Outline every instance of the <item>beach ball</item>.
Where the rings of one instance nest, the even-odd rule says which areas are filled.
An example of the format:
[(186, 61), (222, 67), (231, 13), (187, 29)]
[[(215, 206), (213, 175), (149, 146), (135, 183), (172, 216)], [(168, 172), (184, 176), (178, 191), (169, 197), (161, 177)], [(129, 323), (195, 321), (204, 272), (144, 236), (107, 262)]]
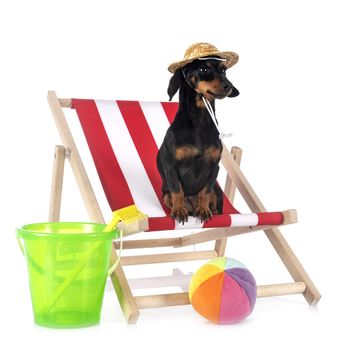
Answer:
[(234, 259), (226, 257), (221, 257), (212, 260), (205, 264), (194, 273), (191, 279), (189, 289), (189, 298), (194, 309), (203, 317), (215, 323), (224, 324), (236, 323), (247, 317), (252, 311), (254, 307), (256, 299), (256, 283), (254, 278), (248, 269), (240, 262)]

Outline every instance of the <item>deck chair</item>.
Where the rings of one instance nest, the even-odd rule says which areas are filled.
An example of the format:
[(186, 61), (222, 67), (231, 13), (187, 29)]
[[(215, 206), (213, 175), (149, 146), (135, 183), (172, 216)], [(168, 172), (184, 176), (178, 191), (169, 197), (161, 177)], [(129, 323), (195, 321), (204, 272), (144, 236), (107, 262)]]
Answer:
[[(156, 166), (156, 155), (169, 125), (173, 119), (177, 110), (178, 104), (173, 102), (152, 102), (116, 101), (58, 98), (54, 91), (48, 91), (48, 100), (64, 146), (56, 146), (52, 184), (49, 220), (59, 222), (64, 161), (68, 158), (90, 218), (94, 222), (104, 223), (104, 219), (64, 114), (63, 108), (73, 108), (77, 114), (109, 205), (112, 211), (134, 204), (143, 212), (148, 215), (148, 219), (132, 227), (123, 226), (124, 235), (137, 234), (138, 232), (202, 228), (203, 230), (188, 235), (155, 239), (130, 239), (124, 242), (124, 249), (135, 249), (165, 247), (183, 247), (210, 241), (215, 241), (214, 249), (206, 251), (176, 252), (146, 255), (122, 256), (118, 267), (111, 277), (121, 308), (128, 323), (135, 323), (139, 315), (139, 310), (145, 308), (189, 304), (188, 292), (169, 294), (133, 296), (122, 266), (129, 265), (199, 260), (216, 258), (224, 255), (226, 247), (227, 237), (263, 230), (291, 275), (295, 282), (258, 286), (257, 297), (296, 294), (302, 293), (309, 304), (316, 304), (320, 298), (320, 294), (277, 227), (297, 222), (297, 215), (294, 209), (278, 212), (267, 212), (265, 208), (240, 169), (241, 149), (234, 147), (229, 151), (224, 144), (221, 162), (228, 174), (224, 188), (224, 197), (223, 214), (213, 216), (212, 220), (204, 223), (193, 217), (184, 225), (179, 224), (169, 216), (169, 209), (163, 205), (161, 189), (161, 179)], [(252, 214), (241, 214), (234, 208), (233, 203), (236, 187), (252, 211)], [(117, 258), (116, 249), (118, 245), (115, 241), (112, 252), (112, 262)]]

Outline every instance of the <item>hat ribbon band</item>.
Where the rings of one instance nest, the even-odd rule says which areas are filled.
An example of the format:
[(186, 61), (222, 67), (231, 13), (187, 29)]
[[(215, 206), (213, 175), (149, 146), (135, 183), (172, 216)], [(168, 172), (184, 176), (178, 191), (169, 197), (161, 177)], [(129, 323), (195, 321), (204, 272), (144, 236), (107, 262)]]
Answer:
[(225, 58), (209, 57), (201, 57), (203, 58), (198, 58), (198, 60), (214, 60), (223, 61), (227, 61), (227, 59)]

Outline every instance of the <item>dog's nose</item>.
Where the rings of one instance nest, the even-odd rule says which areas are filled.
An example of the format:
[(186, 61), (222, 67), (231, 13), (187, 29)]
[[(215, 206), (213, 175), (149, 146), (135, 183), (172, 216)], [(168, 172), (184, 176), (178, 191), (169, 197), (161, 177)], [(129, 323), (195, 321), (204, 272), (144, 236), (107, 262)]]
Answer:
[(232, 88), (232, 84), (228, 83), (224, 83), (226, 84), (223, 84), (224, 89), (227, 90), (231, 89)]
[(228, 84), (224, 86), (227, 96), (228, 95), (232, 92), (233, 88), (233, 85), (232, 84)]

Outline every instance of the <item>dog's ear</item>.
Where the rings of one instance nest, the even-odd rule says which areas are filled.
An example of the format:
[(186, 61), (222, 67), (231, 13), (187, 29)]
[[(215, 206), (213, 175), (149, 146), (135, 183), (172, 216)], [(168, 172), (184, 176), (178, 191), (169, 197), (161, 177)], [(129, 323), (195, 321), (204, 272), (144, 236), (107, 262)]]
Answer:
[(239, 91), (233, 86), (231, 93), (227, 96), (229, 97), (235, 97), (239, 95)]
[(173, 97), (179, 89), (180, 87), (182, 76), (182, 74), (181, 69), (177, 69), (174, 74), (171, 78), (169, 82), (169, 86), (168, 87), (167, 92), (169, 96), (169, 101), (171, 101)]

